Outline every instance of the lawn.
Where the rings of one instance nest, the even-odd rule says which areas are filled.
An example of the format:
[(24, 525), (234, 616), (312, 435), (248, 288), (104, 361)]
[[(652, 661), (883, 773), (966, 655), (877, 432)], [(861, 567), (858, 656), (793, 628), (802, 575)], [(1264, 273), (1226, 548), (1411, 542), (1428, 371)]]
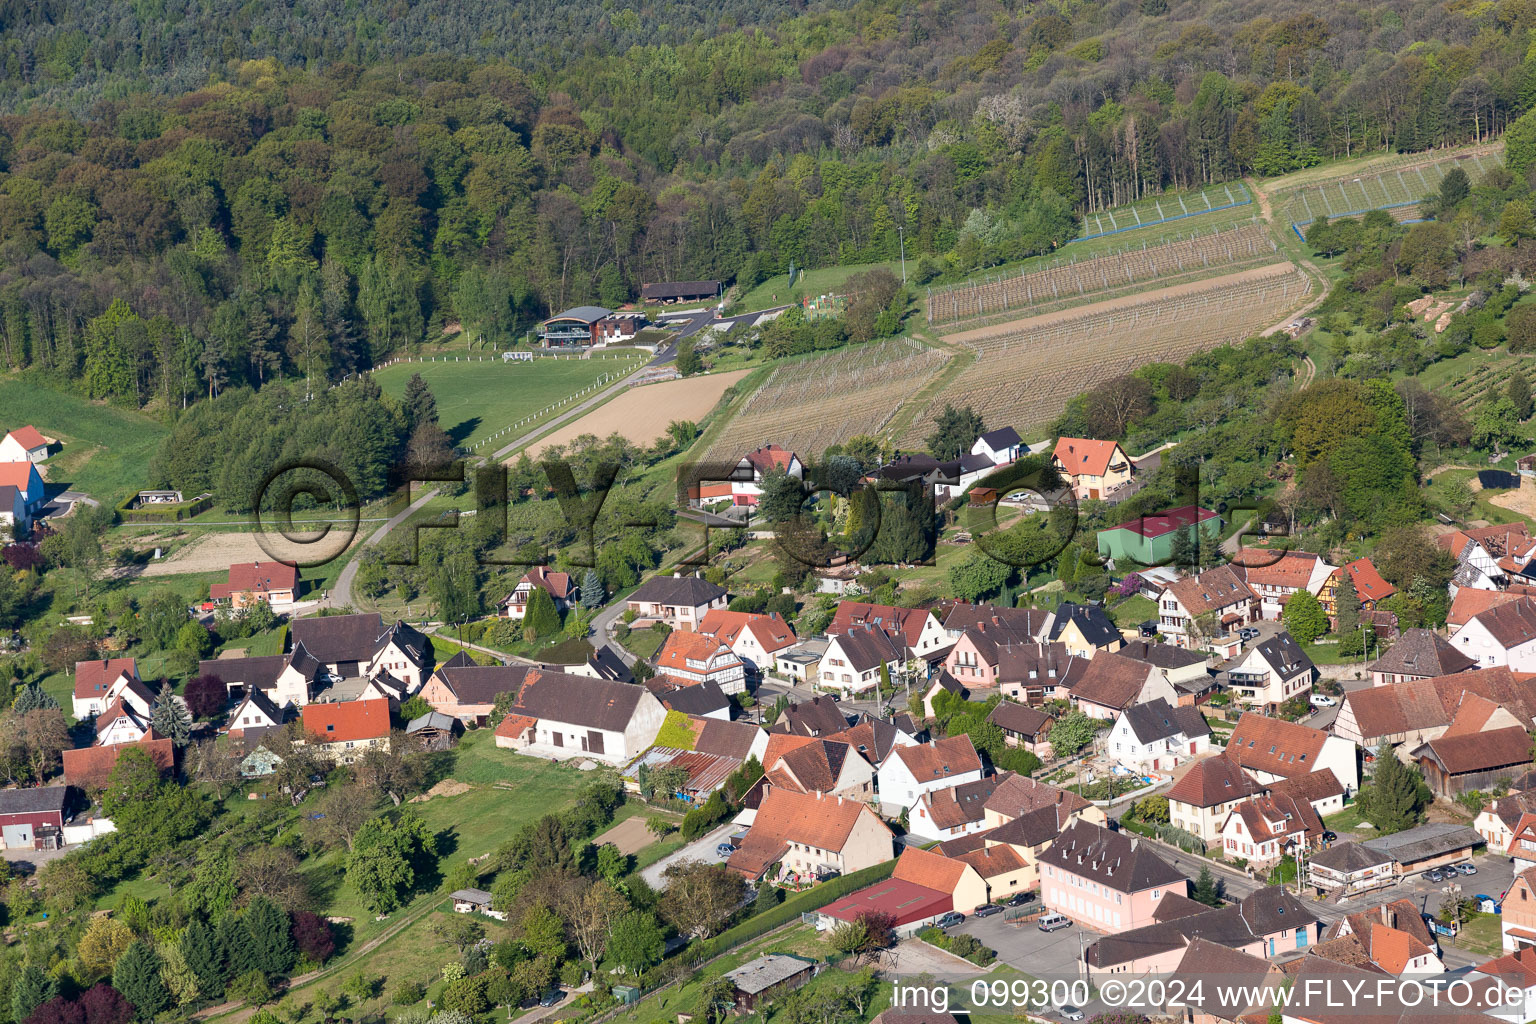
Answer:
[[(1340, 811), (1323, 819), (1324, 825), (1329, 829), (1338, 833), (1351, 832), (1358, 828), (1364, 820), (1357, 804), (1351, 804)], [(1368, 827), (1366, 831), (1371, 831)]]
[(106, 505), (114, 505), (130, 493), (149, 486), (147, 468), (167, 430), (162, 424), (136, 413), (49, 388), (42, 377), (28, 374), (0, 379), (0, 408), (4, 414), (0, 430), (30, 424), (63, 445), (42, 467), (52, 493), (59, 484), (86, 491)]
[[(901, 260), (893, 260), (888, 262), (837, 266), (810, 270), (798, 271), (794, 286), (790, 286), (787, 275), (778, 275), (763, 282), (745, 294), (734, 306), (745, 312), (757, 310), (799, 301), (803, 297), (838, 292), (853, 275), (876, 269), (888, 269), (899, 276), (901, 272)], [(915, 264), (914, 260), (909, 260), (909, 272)]]
[(1473, 915), (1463, 924), (1459, 935), (1449, 943), (1457, 948), (1468, 950), (1483, 956), (1495, 957), (1501, 954), (1502, 942), (1500, 916), (1495, 914), (1478, 913)]
[(501, 441), (509, 443), (558, 412), (544, 410), (608, 378), (623, 376), (639, 365), (641, 357), (627, 352), (623, 354), (599, 353), (588, 359), (540, 358), (530, 362), (506, 362), (490, 357), (474, 357), (474, 361), (419, 363), (400, 363), (375, 372), (374, 376), (386, 393), (400, 398), (412, 374), (420, 373), (429, 386), (436, 401), (440, 423), (457, 446), (471, 447), (505, 431)]
[(664, 642), (669, 631), (650, 628), (632, 631), (623, 642), (624, 647), (639, 658), (648, 659), (654, 656)]
[(1139, 594), (1131, 597), (1113, 606), (1108, 613), (1117, 626), (1124, 628), (1133, 628), (1144, 622), (1157, 619), (1158, 614), (1157, 603)]

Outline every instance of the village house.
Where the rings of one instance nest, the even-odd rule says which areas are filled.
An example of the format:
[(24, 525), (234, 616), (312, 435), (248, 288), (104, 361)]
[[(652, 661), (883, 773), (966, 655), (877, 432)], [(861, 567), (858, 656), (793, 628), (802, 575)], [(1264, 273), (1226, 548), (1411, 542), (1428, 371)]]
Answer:
[(796, 735), (812, 737), (832, 736), (847, 729), (851, 723), (835, 699), (829, 695), (819, 695), (811, 700), (791, 704), (769, 730), (769, 732), (786, 732)]
[(112, 698), (113, 691), (122, 680), (138, 680), (136, 661), (132, 658), (118, 658), (77, 662), (75, 666), (75, 677), (72, 705), (73, 716), (77, 719), (82, 720), (105, 711)]
[(988, 884), (990, 899), (1040, 889), (1040, 858), (1072, 819), (1105, 821), (1102, 811), (1089, 805), (1085, 808), (1072, 801), (1064, 800), (1031, 809), (980, 832), (974, 832), (941, 842), (937, 849), (941, 854), (970, 863)]
[(241, 701), (230, 713), (224, 730), (231, 738), (239, 740), (256, 739), (267, 730), (280, 727), (287, 720), (283, 708), (274, 703), (261, 689), (254, 689), (247, 692)]
[(526, 614), (528, 601), (535, 588), (544, 590), (551, 598), (557, 611), (563, 614), (571, 608), (579, 598), (579, 590), (569, 573), (553, 571), (546, 566), (541, 565), (534, 567), (522, 576), (517, 585), (509, 595), (501, 601), (499, 608), (500, 616), (520, 621)]
[(210, 586), (210, 599), (216, 603), (227, 604), (236, 611), (248, 608), (257, 603), (265, 603), (275, 608), (290, 607), (299, 597), (299, 570), (295, 567), (278, 561), (250, 562), (229, 565), (227, 581)]
[(826, 632), (830, 638), (847, 633), (861, 626), (871, 626), (884, 632), (905, 650), (905, 658), (930, 662), (941, 661), (951, 644), (942, 624), (927, 610), (845, 601), (840, 603)]
[(1012, 773), (1004, 773), (965, 783), (928, 791), (919, 796), (909, 811), (909, 833), (925, 841), (942, 841), (986, 831), (985, 802)]
[(899, 856), (892, 874), (892, 878), (946, 893), (950, 898), (952, 909), (961, 913), (968, 914), (989, 902), (987, 883), (975, 869), (963, 861), (912, 846), (905, 846)]
[(880, 804), (894, 816), (910, 808), (922, 794), (960, 784), (980, 780), (983, 766), (968, 734), (960, 734), (917, 746), (898, 746), (879, 768), (877, 782)]
[(31, 519), (21, 493), (16, 487), (8, 485), (0, 485), (0, 543), (7, 543), (12, 540), (24, 538), (29, 531)]
[(917, 730), (913, 727), (909, 717), (904, 714), (896, 714), (889, 720), (874, 718), (866, 712), (861, 712), (855, 723), (843, 731), (833, 734), (826, 738), (839, 740), (846, 743), (878, 769), (898, 746), (919, 746), (921, 741), (916, 736)]
[(199, 675), (215, 677), (226, 685), (231, 700), (239, 701), (252, 691), (260, 691), (278, 708), (299, 707), (309, 703), (317, 688), (328, 676), (325, 667), (299, 642), (288, 655), (278, 655), (206, 660), (199, 663)]
[(1516, 951), (1476, 966), (1468, 979), (1475, 987), (1479, 978), (1498, 981), (1488, 999), (1488, 1014), (1510, 1024), (1522, 1024), (1536, 1018), (1536, 949), (1527, 948)]
[[(1530, 765), (1532, 746), (1530, 732), (1520, 724), (1489, 729), (1480, 715), (1469, 721), (1464, 709), (1440, 737), (1426, 741), (1412, 752), (1430, 788), (1439, 796), (1452, 799), (1472, 790), (1484, 791), (1498, 786), (1501, 780)], [(1483, 701), (1491, 712), (1497, 713), (1502, 709)]]
[[(1192, 985), (1186, 990), (1190, 995), (1174, 994), (1167, 1005), (1169, 1011), (1182, 1011), (1181, 1021), (1185, 1024), (1233, 1024), (1262, 1017), (1267, 1020), (1270, 1010), (1278, 1004), (1285, 979), (1284, 971), (1264, 957), (1250, 954), (1197, 936), (1191, 939), (1173, 973), (1177, 977), (1194, 981), (1209, 979), (1209, 983), (1196, 988)], [(1189, 998), (1198, 991), (1199, 999)]]
[(653, 660), (658, 678), (663, 677), (682, 686), (692, 686), (704, 683), (713, 683), (726, 695), (746, 692), (745, 666), (729, 647), (714, 637), (695, 632), (675, 631), (668, 635)]
[(1375, 610), (1380, 602), (1396, 593), (1396, 588), (1382, 578), (1370, 559), (1362, 557), (1335, 569), (1321, 587), (1317, 597), (1330, 621), (1331, 628), (1338, 628), (1338, 615), (1337, 596), (1342, 582), (1347, 578), (1355, 589), (1361, 612)]
[(1310, 692), (1317, 673), (1315, 665), (1288, 631), (1282, 631), (1252, 646), (1217, 672), (1217, 679), (1239, 703), (1260, 708), (1268, 713), (1274, 713), (1286, 701), (1304, 697)]
[(731, 1001), (733, 1011), (738, 1014), (750, 1014), (780, 995), (808, 984), (818, 972), (818, 962), (789, 954), (771, 953), (756, 958), (723, 974), (722, 979), (731, 985)]
[(800, 793), (822, 793), (864, 802), (872, 800), (875, 793), (875, 767), (844, 741), (777, 734), (768, 737), (760, 762), (764, 767), (763, 785)]
[(1206, 654), (1147, 639), (1129, 640), (1115, 653), (1159, 668), (1180, 693), (1180, 704), (1195, 704), (1197, 697), (1204, 698), (1209, 696), (1215, 683), (1208, 666), (1210, 660)]
[(1502, 948), (1506, 952), (1527, 949), (1536, 949), (1536, 865), (1519, 871), (1516, 875), (1502, 902), (1500, 919)]
[(1096, 540), (1098, 554), (1102, 557), (1117, 560), (1130, 560), (1145, 566), (1163, 565), (1172, 562), (1176, 541), (1182, 536), (1191, 544), (1201, 537), (1209, 544), (1219, 535), (1222, 523), (1221, 517), (1214, 512), (1194, 505), (1190, 505), (1155, 513), (1148, 513), (1126, 522), (1099, 531)]
[(1474, 616), (1451, 636), (1451, 643), (1457, 650), (1483, 667), (1504, 666), (1516, 672), (1536, 672), (1536, 599), (1521, 599), (1492, 607)]
[[(17, 491), (22, 509), (28, 524), (39, 513), (46, 503), (45, 485), (35, 463), (28, 461), (0, 462), (0, 487), (11, 487)], [(8, 504), (7, 508), (14, 507)]]
[(1514, 551), (1529, 551), (1532, 540), (1525, 522), (1520, 520), (1513, 523), (1488, 525), (1484, 527), (1452, 531), (1435, 537), (1435, 543), (1457, 559), (1457, 567), (1448, 588), (1453, 600), (1463, 589), (1500, 590), (1507, 584), (1513, 567), (1505, 563)]
[(1382, 656), (1368, 666), (1373, 687), (1450, 675), (1477, 668), (1479, 663), (1459, 650), (1448, 640), (1431, 629), (1415, 628), (1405, 630), (1398, 639)]
[(132, 704), (120, 697), (113, 700), (109, 708), (95, 719), (95, 742), (99, 747), (138, 742), (151, 732), (148, 712), (141, 712)]
[(731, 698), (713, 681), (696, 683), (673, 679), (668, 676), (655, 676), (644, 681), (643, 686), (664, 705), (667, 710), (674, 710), (688, 715), (727, 721), (731, 720), (734, 708)]
[(1199, 648), (1215, 636), (1247, 625), (1258, 617), (1258, 599), (1236, 570), (1229, 566), (1219, 566), (1196, 575), (1183, 578), (1166, 586), (1159, 597), (1158, 629), (1178, 648)]
[(793, 648), (798, 642), (795, 632), (777, 613), (749, 613), (715, 609), (706, 614), (698, 626), (698, 633), (716, 638), (730, 649), (743, 663), (751, 673), (759, 676), (774, 666), (777, 653)]
[(1225, 753), (1261, 783), (1271, 783), (1329, 769), (1349, 794), (1359, 789), (1358, 749), (1353, 743), (1300, 724), (1265, 717), (1253, 712), (1245, 712), (1236, 725), (1228, 742)]
[(654, 576), (647, 580), (629, 596), (625, 605), (637, 618), (663, 621), (675, 630), (694, 630), (710, 610), (726, 608), (727, 592), (724, 588), (696, 576), (678, 574), (670, 576)]
[(1242, 859), (1262, 867), (1273, 866), (1286, 856), (1311, 847), (1322, 841), (1323, 823), (1308, 801), (1280, 792), (1247, 798), (1232, 809), (1221, 831), (1221, 845), (1230, 859)]
[[(1520, 860), (1522, 854), (1529, 863), (1536, 864), (1536, 790), (1516, 788), (1521, 784), (1518, 779), (1512, 783), (1512, 791), (1502, 796), (1492, 798), (1480, 809), (1472, 825), (1487, 842), (1489, 851)], [(1517, 833), (1531, 829), (1528, 848), (1518, 850), (1514, 841)]]
[(1106, 499), (1133, 480), (1134, 463), (1117, 442), (1067, 437), (1060, 437), (1053, 451), (1053, 464), (1067, 481), (1078, 500), (1095, 500)]
[(368, 749), (388, 750), (390, 746), (390, 708), (388, 700), (375, 699), (344, 702), (306, 704), (300, 711), (306, 741), (319, 753), (340, 764), (352, 764)]
[(466, 725), (484, 725), (492, 711), (499, 695), (506, 693), (518, 694), (530, 669), (526, 666), (511, 666), (445, 665), (437, 668), (418, 694), (437, 711), (455, 717)]
[(1186, 760), (1206, 752), (1210, 744), (1210, 729), (1201, 713), (1195, 707), (1175, 707), (1162, 697), (1127, 708), (1116, 720), (1105, 740), (1104, 751), (1120, 764), (1141, 771), (1169, 770)]
[(1009, 774), (985, 802), (986, 825), (992, 829), (1042, 810), (1051, 809), (1058, 813), (1062, 827), (1068, 819), (1081, 818), (1095, 824), (1107, 824), (1106, 812), (1076, 793), (1021, 775)]
[(1461, 588), (1453, 599), (1446, 617), (1446, 627), (1453, 634), (1474, 616), (1492, 607), (1518, 600), (1523, 597), (1536, 597), (1536, 586), (1512, 584), (1504, 590), (1481, 590), (1470, 588)]
[(1280, 620), (1285, 605), (1294, 594), (1304, 590), (1316, 597), (1337, 568), (1316, 554), (1298, 551), (1278, 551), (1260, 548), (1241, 548), (1232, 559), (1232, 566), (1259, 600), (1259, 617), (1268, 620)]
[(1250, 797), (1264, 792), (1265, 788), (1244, 771), (1235, 761), (1225, 756), (1218, 756), (1196, 761), (1167, 793), (1171, 825), (1195, 835), (1208, 844), (1220, 844), (1221, 831), (1231, 811)]
[(1495, 667), (1347, 692), (1332, 730), (1335, 736), (1371, 750), (1384, 741), (1393, 745), (1408, 744), (1416, 745), (1443, 734), (1471, 695), (1504, 709), (1504, 715), (1489, 714), (1484, 723), (1499, 727), (1536, 722), (1536, 677), (1515, 674), (1505, 667)]
[(1170, 705), (1177, 703), (1177, 693), (1162, 670), (1145, 662), (1112, 653), (1104, 652), (1093, 658), (1069, 693), (1073, 706), (1090, 717), (1114, 720), (1135, 704), (1146, 703), (1160, 699)]
[(922, 693), (920, 706), (925, 719), (929, 721), (936, 719), (935, 702), (941, 694), (947, 694), (962, 700), (969, 698), (969, 691), (945, 671), (941, 670), (932, 679), (928, 686)]
[(56, 850), (63, 846), (63, 830), (69, 801), (67, 785), (0, 790), (0, 850)]
[(62, 753), (62, 776), (64, 784), (84, 790), (89, 793), (95, 793), (106, 786), (119, 757), (125, 750), (136, 749), (146, 753), (163, 776), (168, 774), (175, 768), (175, 745), (170, 738), (156, 737), (142, 739), (135, 743), (65, 749)]
[(781, 678), (800, 685), (814, 684), (821, 660), (830, 641), (822, 635), (805, 638), (775, 654), (772, 663), (774, 671)]
[(1053, 613), (1043, 609), (1019, 608), (985, 604), (974, 604), (960, 599), (939, 605), (943, 612), (935, 612), (949, 640), (959, 640), (967, 631), (981, 627), (988, 629), (997, 628), (1022, 640), (1041, 640), (1049, 628)]
[(1344, 841), (1336, 843), (1313, 854), (1307, 861), (1308, 880), (1312, 886), (1329, 894), (1347, 897), (1385, 887), (1393, 883), (1394, 875), (1391, 858), (1380, 852), (1355, 842)]
[(819, 688), (838, 691), (844, 698), (876, 688), (880, 684), (882, 667), (888, 680), (893, 682), (898, 678), (905, 658), (898, 641), (874, 625), (860, 625), (831, 636), (819, 667), (817, 682)]
[(1003, 427), (980, 434), (971, 447), (970, 454), (983, 455), (996, 467), (1004, 466), (1010, 464), (1018, 459), (1023, 449), (1022, 439), (1013, 427)]
[(535, 723), (522, 753), (556, 759), (582, 755), (596, 761), (622, 766), (654, 742), (667, 713), (661, 703), (643, 687), (530, 668), (510, 714), (529, 719)]
[(1104, 933), (1121, 932), (1154, 923), (1157, 906), (1166, 895), (1186, 896), (1190, 880), (1155, 853), (1150, 842), (1077, 819), (1064, 828), (1059, 837), (1040, 857), (1042, 898), (1046, 908), (1063, 914), (1088, 930)]
[(26, 425), (10, 431), (0, 441), (0, 462), (19, 462), (40, 463), (48, 458), (49, 442), (33, 425)]
[[(1084, 956), (1090, 978), (1126, 974), (1171, 973), (1184, 963), (1188, 949), (1198, 942), (1219, 950), (1240, 952), (1255, 958), (1271, 958), (1315, 946), (1321, 933), (1321, 920), (1284, 887), (1269, 885), (1216, 910), (1185, 897), (1181, 891), (1165, 893), (1147, 925), (1098, 938), (1085, 949)], [(1224, 987), (1231, 979), (1222, 979)]]
[(1055, 609), (1044, 639), (1048, 642), (1063, 644), (1068, 654), (1091, 659), (1098, 652), (1116, 652), (1125, 645), (1124, 637), (1101, 606), (1064, 602)]
[(780, 865), (780, 875), (772, 881), (787, 880), (812, 883), (834, 874), (847, 874), (888, 861), (893, 855), (894, 835), (866, 804), (833, 796), (794, 792), (768, 787), (753, 822), (744, 839), (727, 860), (727, 867), (752, 881), (763, 878), (772, 865)]
[(1006, 695), (1027, 704), (1038, 705), (1057, 696), (1059, 690), (1071, 687), (1087, 667), (1089, 659), (1070, 654), (1065, 643), (1048, 643), (1023, 637), (1004, 628), (974, 627), (965, 631), (946, 657), (943, 668), (959, 682), (970, 689), (999, 689)]
[(999, 701), (986, 720), (991, 724), (997, 726), (1003, 735), (1005, 744), (1011, 747), (1020, 747), (1033, 754), (1044, 762), (1052, 758), (1052, 749), (1049, 740), (1049, 732), (1054, 722), (1054, 718), (1040, 709), (1008, 700)]
[(430, 640), (421, 632), (399, 620), (387, 628), (377, 613), (298, 618), (291, 623), (288, 634), (295, 653), (300, 645), (323, 666), (331, 679), (369, 678), (386, 671), (405, 684), (410, 693), (415, 693), (423, 684), (432, 656)]
[(804, 466), (797, 454), (771, 442), (751, 452), (742, 457), (731, 472), (728, 491), (732, 504), (738, 506), (755, 507), (759, 502), (764, 481), (771, 473), (781, 473), (796, 479), (803, 479)]

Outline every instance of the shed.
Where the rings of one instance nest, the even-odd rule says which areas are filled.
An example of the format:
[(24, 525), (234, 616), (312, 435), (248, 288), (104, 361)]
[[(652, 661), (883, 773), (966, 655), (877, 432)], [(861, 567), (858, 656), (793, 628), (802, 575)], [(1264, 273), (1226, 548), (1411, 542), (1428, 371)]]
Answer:
[(454, 739), (462, 730), (462, 724), (458, 718), (437, 711), (433, 711), (414, 719), (408, 723), (405, 730), (407, 737), (427, 751), (443, 751), (452, 746)]
[(1390, 835), (1370, 839), (1359, 844), (1362, 848), (1387, 857), (1392, 861), (1395, 875), (1400, 876), (1416, 873), (1464, 860), (1470, 857), (1475, 849), (1486, 844), (1485, 839), (1474, 829), (1468, 826), (1445, 823), (1430, 823)]
[(476, 912), (501, 920), (505, 920), (505, 913), (492, 909), (492, 893), (476, 888), (468, 888), (454, 891), (450, 896), (456, 913), (469, 913)]
[(803, 986), (813, 978), (816, 972), (817, 962), (791, 955), (774, 953), (761, 956), (723, 975), (733, 986), (734, 1007), (737, 1012), (751, 1013), (764, 1003), (783, 993)]

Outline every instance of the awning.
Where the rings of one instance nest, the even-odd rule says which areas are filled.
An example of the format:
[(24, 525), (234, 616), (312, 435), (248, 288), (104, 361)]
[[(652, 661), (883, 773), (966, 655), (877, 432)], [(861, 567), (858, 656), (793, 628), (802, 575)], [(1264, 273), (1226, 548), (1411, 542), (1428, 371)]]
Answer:
[(1228, 613), (1222, 617), (1221, 621), (1224, 625), (1236, 623), (1240, 623), (1242, 620), (1242, 615), (1238, 613)]
[(1520, 928), (1507, 928), (1505, 934), (1515, 938), (1536, 942), (1536, 931)]

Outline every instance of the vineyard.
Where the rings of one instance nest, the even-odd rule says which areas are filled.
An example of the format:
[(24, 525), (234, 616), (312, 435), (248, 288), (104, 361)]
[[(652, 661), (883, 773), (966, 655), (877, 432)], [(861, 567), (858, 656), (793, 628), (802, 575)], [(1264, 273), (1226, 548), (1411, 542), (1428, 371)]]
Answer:
[(1465, 412), (1470, 413), (1487, 399), (1503, 392), (1509, 378), (1517, 367), (1525, 366), (1525, 361), (1519, 356), (1505, 354), (1474, 367), (1449, 379), (1442, 387), (1434, 389), (1452, 399)]
[(1250, 204), (1252, 198), (1245, 186), (1237, 182), (1211, 185), (1192, 193), (1159, 195), (1138, 202), (1084, 215), (1079, 241)]
[(1134, 246), (1082, 260), (1057, 261), (1051, 266), (1014, 275), (991, 277), (929, 292), (926, 303), (928, 324), (946, 324), (1088, 296), (1130, 285), (1205, 270), (1212, 267), (1235, 269), (1249, 263), (1272, 259), (1277, 247), (1261, 224), (1251, 223), (1237, 227), (1202, 233), (1160, 244)]
[(760, 446), (773, 442), (799, 452), (803, 458), (818, 458), (825, 448), (860, 433), (878, 435), (900, 406), (945, 366), (951, 355), (904, 338), (851, 349), (780, 366), (743, 404), (711, 448), (707, 458), (733, 460)]
[(948, 336), (944, 340), (973, 349), (979, 358), (944, 389), (911, 427), (903, 443), (919, 444), (946, 403), (976, 408), (989, 428), (1012, 426), (1021, 430), (1047, 422), (1061, 413), (1070, 399), (1099, 383), (1154, 361), (1180, 361), (1197, 351), (1244, 339), (1276, 322), (1297, 306), (1313, 287), (1312, 279), (1287, 262), (1234, 274)]
[(1454, 167), (1461, 167), (1475, 184), (1486, 171), (1502, 164), (1502, 158), (1496, 154), (1482, 153), (1453, 156), (1430, 162), (1416, 161), (1397, 167), (1388, 166), (1376, 172), (1299, 189), (1291, 195), (1285, 206), (1285, 218), (1296, 228), (1301, 228), (1319, 216), (1335, 217), (1362, 213), (1369, 210), (1412, 206), (1438, 190), (1441, 179)]

